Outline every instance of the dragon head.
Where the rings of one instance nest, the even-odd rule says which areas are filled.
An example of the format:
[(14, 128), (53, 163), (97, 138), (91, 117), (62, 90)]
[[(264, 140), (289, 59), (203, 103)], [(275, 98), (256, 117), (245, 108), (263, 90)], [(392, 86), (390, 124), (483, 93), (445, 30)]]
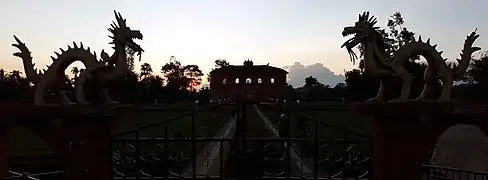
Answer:
[(123, 18), (120, 13), (119, 13), (114, 10), (115, 17), (117, 22), (113, 22), (108, 30), (112, 33), (112, 36), (108, 36), (114, 40), (109, 44), (122, 45), (123, 47), (127, 47), (131, 49), (135, 52), (138, 52), (139, 57), (143, 51), (144, 53), (144, 51), (141, 46), (134, 42), (134, 39), (142, 40), (143, 36), (139, 30), (135, 30), (129, 29), (131, 28), (126, 25), (126, 19)]
[(369, 12), (365, 11), (363, 14), (359, 14), (359, 17), (357, 22), (352, 26), (345, 27), (342, 32), (342, 35), (345, 37), (350, 35), (354, 35), (355, 36), (348, 40), (341, 46), (341, 48), (346, 47), (354, 63), (354, 58), (358, 59), (357, 58), (356, 54), (351, 50), (360, 43), (365, 41), (367, 38), (375, 36), (376, 29), (378, 29), (378, 27), (374, 27), (374, 26), (377, 22), (376, 18), (373, 16), (369, 17)]

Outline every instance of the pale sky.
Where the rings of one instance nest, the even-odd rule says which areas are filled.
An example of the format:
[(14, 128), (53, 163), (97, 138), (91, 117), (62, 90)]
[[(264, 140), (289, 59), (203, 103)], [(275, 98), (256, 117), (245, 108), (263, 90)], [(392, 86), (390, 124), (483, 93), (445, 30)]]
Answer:
[(20, 59), (11, 55), (17, 50), (10, 45), (14, 42), (12, 35), (16, 35), (25, 42), (32, 52), (37, 68), (44, 68), (49, 62), (54, 50), (65, 48), (74, 41), (81, 42), (98, 53), (103, 49), (111, 53), (107, 29), (114, 18), (113, 9), (117, 10), (126, 18), (129, 26), (142, 32), (145, 40), (138, 41), (146, 51), (142, 57), (142, 61), (150, 63), (155, 72), (159, 72), (162, 65), (173, 55), (184, 64), (198, 64), (206, 74), (213, 66), (213, 60), (223, 57), (233, 64), (241, 64), (246, 59), (251, 59), (257, 64), (270, 64), (279, 67), (290, 65), (297, 61), (305, 65), (317, 63), (321, 63), (337, 74), (355, 67), (350, 61), (347, 51), (339, 47), (346, 39), (340, 35), (344, 26), (353, 24), (357, 19), (358, 14), (368, 10), (379, 19), (379, 25), (384, 26), (389, 16), (397, 11), (402, 13), (406, 22), (405, 26), (438, 44), (438, 48), (444, 50), (445, 57), (453, 59), (458, 57), (464, 38), (476, 27), (481, 36), (475, 45), (488, 47), (488, 1), (484, 0), (341, 0), (334, 1), (328, 0), (130, 0), (0, 0), (0, 67), (7, 69), (23, 69)]

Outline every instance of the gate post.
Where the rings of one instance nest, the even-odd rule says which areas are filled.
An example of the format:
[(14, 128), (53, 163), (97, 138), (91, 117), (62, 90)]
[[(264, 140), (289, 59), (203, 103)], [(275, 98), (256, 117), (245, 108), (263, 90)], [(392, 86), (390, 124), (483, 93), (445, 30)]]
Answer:
[(373, 175), (375, 180), (420, 180), (424, 174), (422, 164), (428, 163), (430, 152), (434, 148), (438, 137), (444, 130), (453, 125), (459, 123), (470, 123), (483, 122), (477, 117), (482, 117), (467, 111), (472, 109), (469, 105), (453, 102), (407, 102), (405, 103), (367, 103), (355, 104), (351, 106), (354, 112), (366, 116), (373, 117), (370, 128), (373, 136)]
[[(8, 174), (9, 164), (8, 166), (9, 146), (8, 137), (9, 131), (9, 127), (0, 127), (0, 179), (3, 180)], [(5, 125), (7, 124), (3, 124), (1, 125)]]
[(62, 159), (65, 167), (65, 175), (64, 179), (80, 179), (107, 180), (111, 178), (111, 173), (110, 160), (111, 156), (110, 141), (110, 126), (114, 115), (107, 114), (109, 115), (97, 116), (82, 116), (70, 120), (63, 123), (60, 134), (64, 136), (62, 143), (66, 145), (59, 150), (64, 153)]
[(124, 114), (120, 112), (128, 110), (125, 106), (120, 106), (114, 107), (109, 111), (104, 107), (81, 107), (77, 106), (69, 107), (58, 106), (56, 107), (33, 107), (32, 112), (40, 118), (37, 120), (30, 118), (28, 123), (24, 123), (24, 126), (34, 131), (54, 150), (57, 157), (61, 159), (62, 164), (64, 168), (63, 179), (76, 180), (84, 180), (88, 179), (99, 180), (107, 180), (111, 178), (111, 171), (110, 162), (111, 158), (110, 139), (110, 131), (113, 119)]

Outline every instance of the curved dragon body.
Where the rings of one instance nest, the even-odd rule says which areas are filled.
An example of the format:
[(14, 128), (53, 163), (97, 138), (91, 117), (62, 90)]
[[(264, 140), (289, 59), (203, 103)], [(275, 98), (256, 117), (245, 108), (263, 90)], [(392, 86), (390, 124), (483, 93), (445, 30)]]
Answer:
[(120, 14), (114, 11), (117, 21), (113, 23), (111, 28), (107, 29), (114, 35), (110, 38), (114, 40), (109, 44), (114, 44), (114, 54), (110, 56), (102, 50), (101, 55), (101, 60), (98, 59), (96, 53), (92, 53), (89, 48), (85, 48), (81, 42), (79, 46), (74, 42), (72, 47), (68, 46), (66, 50), (60, 49), (60, 52), (55, 52), (56, 57), (51, 56), (53, 62), (45, 71), (41, 72), (34, 68), (33, 59), (29, 50), (24, 43), (14, 36), (17, 43), (12, 45), (20, 50), (12, 55), (19, 57), (23, 60), (24, 68), (27, 77), (35, 86), (34, 103), (41, 106), (46, 105), (44, 98), (47, 89), (51, 89), (57, 93), (62, 104), (67, 105), (75, 104), (67, 98), (64, 79), (65, 77), (65, 71), (74, 61), (80, 61), (84, 64), (86, 68), (75, 83), (76, 102), (81, 105), (88, 105), (85, 95), (84, 88), (89, 79), (100, 85), (104, 97), (101, 97), (105, 103), (116, 103), (115, 101), (111, 101), (104, 86), (108, 83), (125, 74), (128, 70), (126, 48), (128, 47), (132, 49), (140, 55), (143, 50), (139, 45), (133, 42), (133, 39), (142, 39), (142, 34), (136, 30), (132, 30), (126, 26), (125, 21)]
[[(407, 101), (410, 94), (412, 80), (411, 76), (404, 67), (404, 64), (416, 55), (421, 55), (426, 59), (428, 66), (424, 73), (424, 87), (422, 93), (415, 100), (422, 100), (426, 98), (426, 94), (432, 87), (434, 81), (439, 77), (443, 86), (441, 95), (438, 100), (443, 101), (450, 99), (450, 93), (454, 80), (463, 74), (467, 69), (471, 60), (471, 54), (481, 49), (472, 45), (479, 36), (475, 31), (466, 37), (461, 55), (461, 59), (457, 59), (458, 65), (451, 66), (445, 62), (447, 59), (442, 58), (442, 51), (436, 51), (436, 45), (431, 45), (429, 38), (425, 43), (420, 36), (417, 42), (415, 40), (405, 44), (395, 53), (393, 59), (386, 59), (386, 46), (382, 36), (377, 30), (378, 28), (374, 27), (376, 20), (373, 16), (369, 17), (369, 11), (359, 15), (359, 19), (354, 26), (344, 28), (343, 32), (343, 36), (354, 34), (353, 38), (345, 42), (341, 47), (346, 47), (353, 62), (357, 57), (351, 49), (361, 43), (364, 54), (364, 73), (377, 77), (391, 76), (402, 79), (402, 91), (400, 97), (392, 101)], [(381, 82), (377, 95), (368, 101), (384, 101), (383, 93), (384, 91), (383, 82)]]

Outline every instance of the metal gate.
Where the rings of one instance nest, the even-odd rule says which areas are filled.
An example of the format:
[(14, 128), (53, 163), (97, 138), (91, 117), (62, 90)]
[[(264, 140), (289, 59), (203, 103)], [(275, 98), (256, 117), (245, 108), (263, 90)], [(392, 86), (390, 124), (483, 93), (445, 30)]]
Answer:
[[(112, 149), (113, 155), (111, 160), (113, 169), (112, 175), (114, 179), (254, 179), (318, 179), (347, 178), (361, 179), (370, 178), (370, 149), (371, 141), (367, 136), (329, 124), (324, 121), (316, 120), (303, 113), (305, 109), (296, 107), (290, 108), (287, 102), (275, 103), (255, 103), (249, 100), (224, 102), (204, 108), (199, 109), (174, 117), (139, 127), (113, 136), (112, 143)], [(199, 137), (197, 133), (199, 114), (206, 112), (220, 113), (218, 112), (231, 111), (228, 122), (212, 137)], [(170, 123), (191, 116), (191, 123), (186, 125), (188, 133), (177, 129), (171, 129)], [(148, 137), (143, 133), (151, 128), (155, 128), (159, 135)], [(314, 110), (315, 111), (345, 111), (344, 107)]]

